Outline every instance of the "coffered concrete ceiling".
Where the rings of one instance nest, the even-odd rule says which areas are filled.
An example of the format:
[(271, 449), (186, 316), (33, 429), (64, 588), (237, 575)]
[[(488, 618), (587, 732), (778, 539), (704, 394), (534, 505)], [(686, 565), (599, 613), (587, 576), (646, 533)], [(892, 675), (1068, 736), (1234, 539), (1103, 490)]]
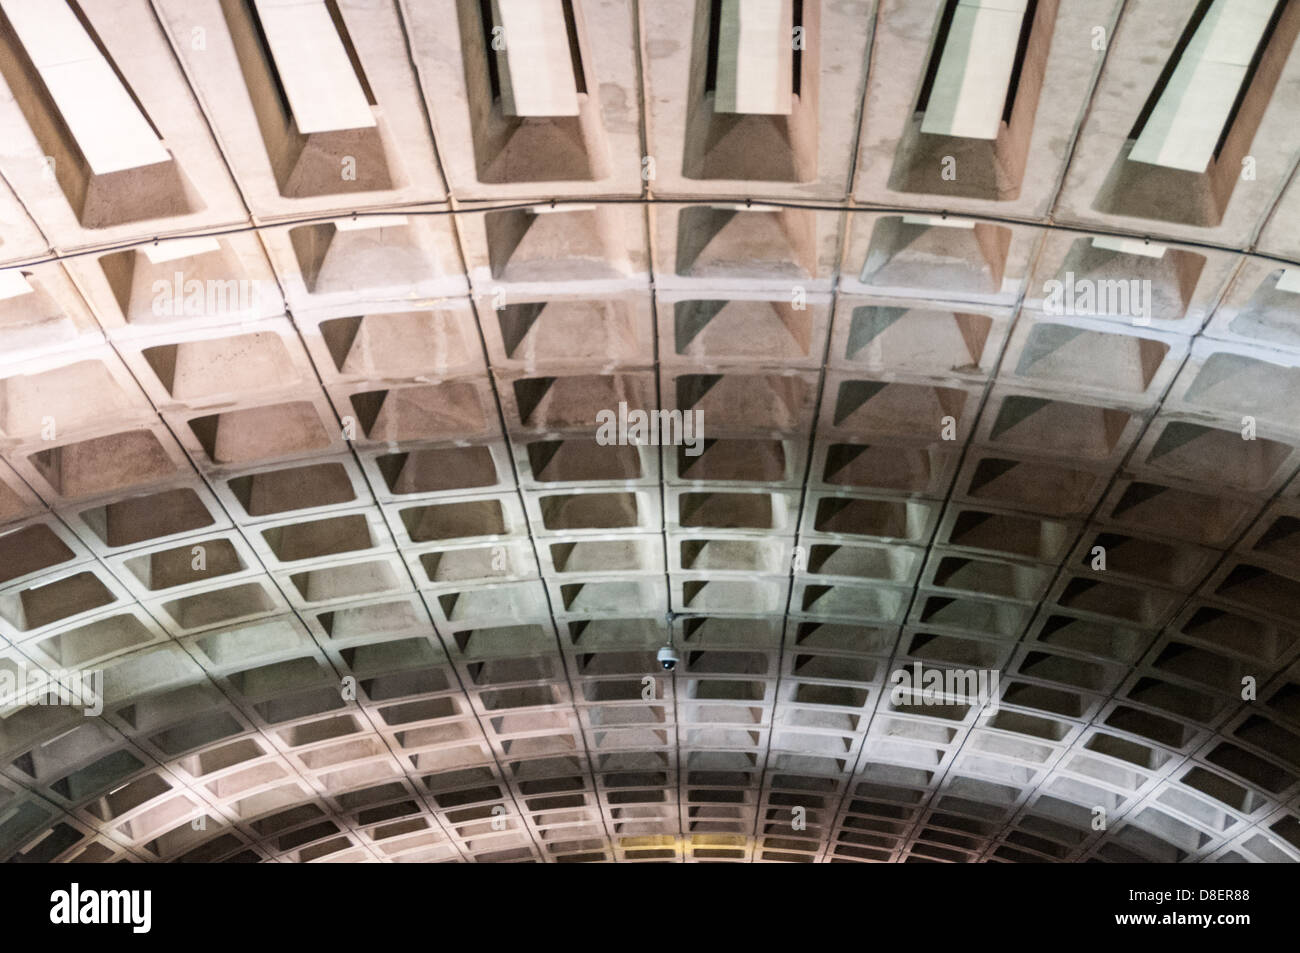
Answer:
[[(599, 861), (1296, 861), (1300, 853), (1300, 183), (1300, 3), (1245, 0), (655, 0), (0, 0), (0, 855), (13, 861), (554, 862)], [(600, 420), (657, 409), (702, 421), (694, 446), (607, 442)], [(977, 675), (986, 694), (942, 699), (894, 691), (900, 677), (947, 671)], [(95, 692), (83, 705), (38, 704), (30, 685), (49, 676)], [(665, 673), (655, 653), (671, 642), (681, 662)]]

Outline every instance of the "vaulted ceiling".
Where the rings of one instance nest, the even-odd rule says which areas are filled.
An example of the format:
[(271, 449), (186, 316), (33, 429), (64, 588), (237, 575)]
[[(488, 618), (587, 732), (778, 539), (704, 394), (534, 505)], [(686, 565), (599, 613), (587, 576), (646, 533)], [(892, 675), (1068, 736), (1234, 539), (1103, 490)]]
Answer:
[[(1300, 125), (1300, 2), (1238, 0), (0, 0), (0, 857), (13, 861), (550, 862), (601, 861), (1285, 861), (1300, 860)], [(606, 440), (600, 420), (675, 410), (702, 428), (679, 446)], [(949, 671), (984, 678), (979, 697), (899, 693), (897, 682)], [(92, 694), (56, 706), (32, 690), (54, 679)], [(655, 659), (667, 643), (681, 656), (669, 673)]]

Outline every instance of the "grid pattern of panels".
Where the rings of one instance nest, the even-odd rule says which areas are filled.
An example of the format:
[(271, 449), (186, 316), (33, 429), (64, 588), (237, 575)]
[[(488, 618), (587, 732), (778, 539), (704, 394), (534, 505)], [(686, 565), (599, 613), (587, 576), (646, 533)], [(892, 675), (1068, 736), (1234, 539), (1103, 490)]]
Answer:
[[(1300, 486), (1300, 243), (1298, 3), (1281, 4), (1248, 91), (1207, 174), (1135, 173), (1125, 135), (1197, 4), (1187, 0), (1074, 1), (1030, 3), (1016, 101), (995, 144), (925, 131), (916, 104), (948, 4), (935, 0), (794, 4), (804, 35), (790, 115), (728, 115), (707, 80), (710, 2), (585, 0), (553, 4), (569, 37), (574, 114), (526, 118), (529, 65), (483, 42), (519, 5), (445, 0), (307, 3), (367, 124), (331, 129), (328, 109), (306, 122), (281, 28), (295, 6), (260, 0), (81, 0), (77, 10), (167, 150), (166, 163), (101, 175), (59, 122), (39, 71), (0, 31), (0, 350), (0, 857), (12, 861), (555, 862), (1300, 861)], [(677, 445), (619, 439), (618, 420), (662, 409), (703, 425)], [(972, 671), (991, 678), (992, 697), (935, 699), (893, 690), (902, 672), (922, 683)], [(30, 690), (56, 681), (92, 690), (84, 705), (33, 705)], [(682, 662), (662, 673), (654, 653), (671, 640)]]

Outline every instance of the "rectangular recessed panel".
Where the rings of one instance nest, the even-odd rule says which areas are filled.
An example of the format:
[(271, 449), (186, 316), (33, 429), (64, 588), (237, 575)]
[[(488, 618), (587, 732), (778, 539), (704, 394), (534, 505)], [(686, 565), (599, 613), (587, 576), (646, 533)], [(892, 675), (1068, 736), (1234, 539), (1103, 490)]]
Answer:
[(330, 12), (323, 0), (256, 0), (258, 14), (299, 133), (308, 134), (375, 126), (375, 117)]
[(63, 0), (0, 0), (3, 10), (92, 170), (97, 175), (169, 161), (171, 157), (132, 95), (71, 7)]
[(961, 0), (954, 9), (920, 130), (927, 134), (992, 140), (998, 137), (1028, 0)]
[(158, 264), (208, 253), (221, 251), (220, 241), (213, 237), (199, 237), (152, 243), (140, 249), (152, 264)]
[(955, 218), (943, 215), (906, 214), (901, 217), (904, 224), (917, 225), (928, 227), (944, 227), (969, 229), (973, 230), (977, 223), (972, 219)]
[(1091, 244), (1094, 248), (1155, 258), (1163, 258), (1168, 246), (1145, 240), (1118, 236), (1097, 236), (1092, 238)]
[(1276, 282), (1275, 289), (1279, 291), (1300, 295), (1300, 269), (1293, 268), (1289, 269), (1284, 269), (1281, 275)]
[(0, 301), (33, 293), (33, 289), (22, 272), (17, 270), (0, 271)]
[(502, 30), (491, 39), (494, 49), (503, 42), (505, 49), (495, 49), (502, 80), (501, 91), (504, 112), (507, 116), (528, 117), (577, 116), (579, 111), (569, 29), (562, 0), (492, 0), (496, 23)]
[(786, 115), (792, 113), (793, 0), (722, 0), (717, 43), (717, 73), (714, 108), (719, 113)]
[(1194, 32), (1128, 156), (1130, 160), (1200, 173), (1207, 169), (1250, 68), (1250, 64), (1276, 6), (1276, 0), (1215, 0)]
[(384, 228), (404, 227), (409, 225), (409, 219), (406, 215), (396, 214), (392, 215), (368, 215), (364, 217), (347, 218), (339, 219), (333, 223), (335, 228), (339, 231), (361, 231)]

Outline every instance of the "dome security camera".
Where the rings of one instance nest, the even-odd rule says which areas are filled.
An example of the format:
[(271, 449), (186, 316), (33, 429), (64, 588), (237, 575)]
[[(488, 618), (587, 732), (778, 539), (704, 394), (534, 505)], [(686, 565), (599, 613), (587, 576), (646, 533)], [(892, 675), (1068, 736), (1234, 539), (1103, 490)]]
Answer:
[(670, 644), (659, 649), (657, 655), (657, 659), (664, 671), (670, 672), (674, 670), (680, 658), (677, 652)]

